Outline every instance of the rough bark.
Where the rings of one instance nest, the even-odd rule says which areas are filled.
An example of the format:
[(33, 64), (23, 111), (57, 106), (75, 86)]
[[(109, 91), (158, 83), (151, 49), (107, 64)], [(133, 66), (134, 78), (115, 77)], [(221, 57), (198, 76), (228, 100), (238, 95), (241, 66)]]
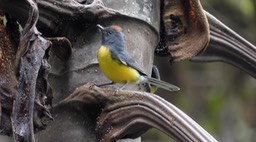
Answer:
[[(37, 30), (36, 25), (39, 15), (37, 5), (37, 3), (31, 0), (27, 0), (30, 6), (30, 12), (28, 20), (24, 28), (23, 33), (21, 37), (18, 49), (16, 56), (15, 63), (16, 74), (18, 83), (17, 84), (17, 90), (15, 91), (11, 119), (13, 133), (12, 134), (16, 142), (31, 142), (35, 141), (34, 136), (34, 127), (37, 123), (33, 123), (33, 117), (37, 115), (35, 111), (34, 113), (35, 107), (34, 105), (36, 101), (39, 106), (40, 104), (43, 110), (44, 107), (44, 102), (42, 105), (40, 100), (41, 96), (38, 96), (40, 92), (35, 90), (41, 88), (42, 88), (44, 84), (38, 76), (44, 77), (47, 70), (48, 65), (46, 59), (44, 59), (45, 52), (49, 46), (51, 44), (39, 35), (41, 34)], [(39, 88), (35, 85), (41, 81)], [(40, 69), (43, 71), (38, 75)], [(44, 91), (40, 93), (45, 93)]]

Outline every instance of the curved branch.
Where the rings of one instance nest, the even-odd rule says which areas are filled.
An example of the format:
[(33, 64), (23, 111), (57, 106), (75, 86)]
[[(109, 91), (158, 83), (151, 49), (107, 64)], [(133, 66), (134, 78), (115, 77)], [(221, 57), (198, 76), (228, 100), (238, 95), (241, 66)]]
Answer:
[(210, 141), (212, 142), (217, 141), (195, 122), (184, 113), (173, 105), (158, 96), (143, 92), (130, 91), (122, 90), (115, 90), (100, 88), (87, 84), (76, 89), (69, 97), (64, 100), (61, 104), (69, 103), (75, 101), (81, 102), (87, 105), (97, 105), (101, 111), (98, 116), (97, 121), (96, 127), (96, 131), (98, 134), (98, 139), (104, 142), (115, 141), (119, 139), (126, 138), (135, 138), (146, 132), (150, 128), (156, 128), (160, 130), (168, 135), (178, 141)]
[(201, 55), (192, 58), (192, 61), (206, 62), (221, 61), (235, 66), (246, 72), (252, 76), (252, 77), (256, 78), (256, 71), (255, 73), (256, 67), (256, 47), (252, 44), (236, 33), (221, 22), (209, 13), (205, 12), (207, 16), (210, 26), (210, 41), (208, 46), (205, 52)]
[[(28, 20), (25, 27), (20, 41), (18, 50), (16, 54), (16, 61), (15, 65), (18, 83), (17, 84), (17, 90), (15, 93), (13, 105), (13, 109), (11, 117), (12, 127), (14, 140), (17, 142), (35, 142), (34, 135), (34, 125), (37, 125), (37, 123), (32, 121), (35, 116), (43, 110), (42, 108), (44, 107), (39, 100), (40, 97), (36, 98), (36, 86), (40, 81), (40, 89), (44, 87), (45, 81), (44, 79), (38, 79), (38, 76), (43, 75), (45, 70), (47, 70), (47, 65), (44, 59), (45, 52), (48, 47), (51, 44), (39, 35), (40, 34), (35, 27), (38, 19), (39, 14), (38, 12), (37, 3), (32, 0), (27, 0), (30, 6), (30, 12)], [(35, 108), (33, 103), (36, 103), (40, 111), (34, 113)], [(40, 68), (44, 69), (42, 74), (38, 74)]]
[[(40, 31), (48, 31), (48, 33), (55, 34), (58, 32), (63, 32), (63, 27), (59, 25), (66, 24), (68, 23), (63, 21), (68, 21), (70, 22), (75, 21), (79, 19), (81, 19), (85, 22), (83, 23), (86, 24), (90, 22), (94, 22), (99, 19), (102, 18), (106, 18), (111, 16), (115, 14), (119, 14), (118, 12), (105, 7), (102, 5), (100, 0), (94, 0), (93, 3), (87, 4), (88, 5), (78, 3), (77, 1), (71, 0), (60, 1), (52, 0), (39, 0), (38, 2), (38, 6), (40, 11), (40, 15), (38, 23), (37, 23), (39, 28), (40, 26)], [(27, 5), (25, 1), (15, 0), (11, 1), (5, 0), (0, 0), (0, 8), (11, 15), (16, 19), (17, 19), (23, 26), (26, 21), (28, 17), (28, 13), (29, 5)]]
[(162, 0), (162, 13), (160, 37), (161, 38), (158, 46), (155, 51), (156, 55), (162, 56), (171, 55), (171, 60), (178, 61), (190, 58), (196, 55), (204, 50), (207, 45), (209, 41), (209, 25), (206, 16), (199, 0)]

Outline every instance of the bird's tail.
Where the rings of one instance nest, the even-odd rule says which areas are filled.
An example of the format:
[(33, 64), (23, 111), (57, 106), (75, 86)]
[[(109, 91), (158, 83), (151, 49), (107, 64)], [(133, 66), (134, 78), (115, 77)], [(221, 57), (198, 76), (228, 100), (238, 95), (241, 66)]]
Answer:
[(166, 82), (153, 78), (147, 76), (143, 76), (145, 79), (147, 83), (148, 81), (148, 83), (163, 89), (170, 91), (179, 91), (180, 89), (180, 88), (176, 86)]

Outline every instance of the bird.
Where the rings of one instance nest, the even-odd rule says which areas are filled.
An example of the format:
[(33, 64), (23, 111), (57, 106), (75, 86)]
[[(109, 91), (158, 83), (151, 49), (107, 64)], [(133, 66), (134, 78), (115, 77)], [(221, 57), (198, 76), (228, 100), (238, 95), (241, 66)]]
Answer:
[(103, 73), (108, 79), (112, 81), (111, 83), (104, 84), (104, 85), (117, 83), (122, 84), (124, 84), (123, 89), (125, 85), (130, 84), (143, 84), (145, 83), (150, 84), (169, 91), (178, 91), (181, 89), (180, 88), (176, 86), (166, 82), (159, 80), (160, 79), (150, 77), (145, 73), (144, 72), (139, 65), (131, 56), (127, 51), (126, 48), (125, 36), (123, 32), (122, 33), (122, 28), (118, 25), (113, 25), (106, 27), (104, 27), (99, 24), (97, 24), (98, 29), (100, 29), (101, 33), (101, 37), (102, 39), (101, 44), (98, 50), (97, 57), (100, 69), (101, 69)]

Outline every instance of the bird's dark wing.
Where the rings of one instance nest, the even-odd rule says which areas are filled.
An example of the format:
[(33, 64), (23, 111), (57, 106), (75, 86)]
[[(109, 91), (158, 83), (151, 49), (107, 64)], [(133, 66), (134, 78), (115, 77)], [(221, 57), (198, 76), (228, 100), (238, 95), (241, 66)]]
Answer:
[(129, 53), (124, 50), (120, 50), (118, 51), (114, 51), (113, 50), (114, 54), (112, 54), (112, 58), (117, 59), (115, 60), (121, 61), (119, 62), (127, 66), (131, 67), (135, 69), (142, 75), (147, 75), (144, 72), (135, 60), (133, 60), (133, 59), (129, 54)]

